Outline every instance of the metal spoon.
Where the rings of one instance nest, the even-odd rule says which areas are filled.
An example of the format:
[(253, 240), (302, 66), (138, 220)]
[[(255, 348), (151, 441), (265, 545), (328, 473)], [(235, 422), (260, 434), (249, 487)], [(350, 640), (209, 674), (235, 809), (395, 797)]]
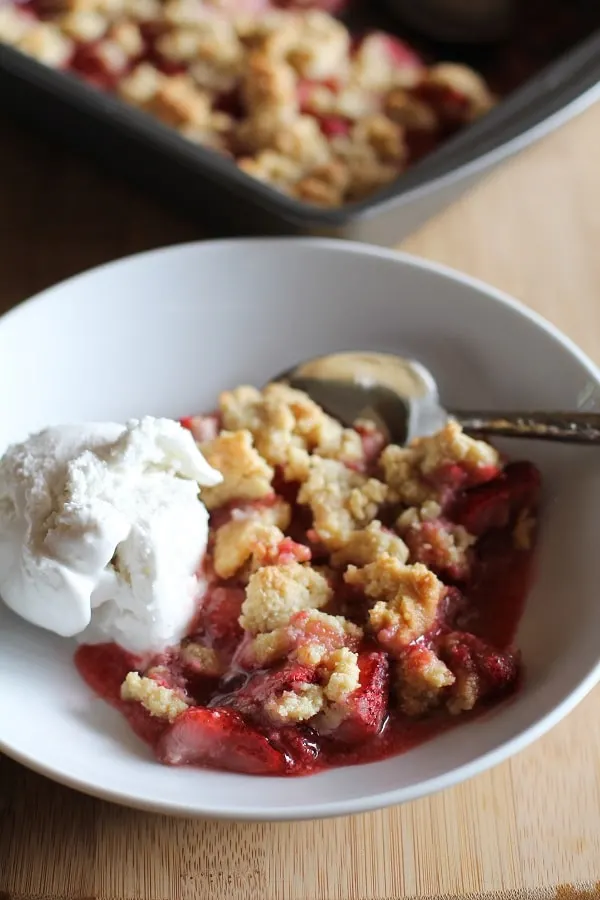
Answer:
[(451, 418), (456, 419), (467, 432), (482, 435), (500, 437), (513, 437), (581, 444), (600, 444), (600, 414), (573, 412), (446, 411), (440, 403), (436, 382), (430, 372), (418, 362), (391, 354), (356, 351), (329, 355), (304, 362), (282, 373), (274, 379), (304, 391), (327, 412), (347, 427), (360, 418), (373, 421), (393, 443), (405, 444), (417, 437), (435, 433)]

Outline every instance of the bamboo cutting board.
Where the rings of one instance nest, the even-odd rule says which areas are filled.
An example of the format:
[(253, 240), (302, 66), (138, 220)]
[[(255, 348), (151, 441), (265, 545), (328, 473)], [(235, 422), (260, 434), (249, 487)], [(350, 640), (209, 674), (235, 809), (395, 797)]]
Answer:
[[(513, 900), (600, 898), (600, 692), (598, 688), (565, 722), (531, 748), (496, 769), (443, 794), (399, 808), (358, 817), (316, 823), (261, 825), (176, 820), (129, 811), (81, 796), (53, 784), (0, 756), (0, 900), (45, 898), (119, 900), (386, 900), (403, 896), (441, 898), (472, 896)], [(600, 131), (600, 105), (518, 160), (410, 240), (404, 248), (464, 270), (514, 294), (560, 326), (594, 358), (600, 361), (600, 167), (597, 162)], [(195, 226), (171, 215), (138, 194), (57, 150), (44, 147), (0, 121), (0, 303), (5, 307), (55, 281), (102, 261), (161, 244), (202, 237)]]

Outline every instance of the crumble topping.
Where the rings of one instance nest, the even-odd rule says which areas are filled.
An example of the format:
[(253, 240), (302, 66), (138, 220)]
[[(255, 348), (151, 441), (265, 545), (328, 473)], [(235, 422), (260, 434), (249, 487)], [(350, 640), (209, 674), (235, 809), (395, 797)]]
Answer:
[(173, 721), (188, 708), (188, 705), (176, 691), (160, 684), (152, 678), (142, 676), (137, 672), (133, 671), (128, 673), (121, 687), (121, 699), (128, 701), (137, 701), (154, 717), (166, 719)]
[(301, 683), (292, 691), (285, 691), (268, 698), (265, 704), (265, 712), (272, 721), (281, 723), (306, 721), (314, 718), (321, 713), (326, 715), (334, 713), (338, 721), (342, 720), (348, 711), (343, 708), (344, 701), (360, 686), (360, 672), (358, 664), (358, 655), (347, 648), (343, 647), (328, 654), (320, 660), (317, 673), (321, 683), (315, 684)]
[(272, 468), (253, 446), (251, 433), (245, 429), (234, 431), (223, 431), (216, 439), (200, 445), (202, 453), (211, 466), (219, 470), (223, 476), (223, 482), (216, 486), (202, 489), (202, 500), (209, 510), (219, 507), (233, 500), (256, 500), (272, 495), (271, 481), (274, 473)]
[(134, 68), (130, 74), (121, 80), (118, 90), (123, 99), (137, 107), (148, 108), (163, 81), (163, 75), (157, 68), (148, 63), (142, 63)]
[(400, 86), (407, 88), (415, 87), (419, 81), (422, 73), (422, 65), (416, 56), (409, 51), (412, 58), (400, 61), (397, 56), (399, 50), (409, 50), (406, 46), (402, 46), (393, 41), (386, 33), (376, 32), (364, 37), (354, 55), (353, 62), (352, 81), (363, 86), (370, 91), (377, 92)]
[(293, 615), (287, 624), (268, 632), (257, 634), (247, 647), (246, 656), (254, 664), (261, 666), (269, 666), (287, 656), (309, 667), (315, 667), (332, 651), (346, 646), (357, 647), (363, 636), (363, 629), (342, 616), (334, 616), (313, 608)]
[(414, 717), (422, 716), (440, 704), (445, 690), (455, 683), (456, 678), (445, 664), (430, 648), (415, 646), (404, 652), (396, 663), (396, 691), (401, 710), (407, 715)]
[(21, 11), (18, 7), (14, 7), (9, 5), (0, 6), (0, 41), (18, 46), (20, 42), (33, 24), (31, 18)]
[(72, 41), (64, 34), (58, 26), (51, 23), (38, 22), (24, 32), (17, 45), (20, 51), (53, 68), (61, 68), (69, 61), (74, 49)]
[(388, 486), (390, 495), (395, 500), (403, 503), (411, 507), (419, 507), (428, 502), (436, 502), (440, 492), (437, 487), (425, 481), (420, 470), (421, 457), (419, 451), (412, 447), (402, 447), (395, 445), (389, 445), (384, 450), (380, 458), (384, 481)]
[(322, 660), (321, 664), (328, 673), (328, 679), (323, 691), (325, 699), (333, 703), (341, 703), (347, 696), (358, 688), (360, 683), (360, 672), (358, 664), (358, 654), (344, 647), (334, 651)]
[[(62, 16), (59, 22), (61, 28), (66, 35), (74, 41), (91, 42), (100, 39), (106, 32), (108, 24), (106, 17), (100, 13), (91, 9), (80, 9), (69, 12)], [(4, 7), (5, 11), (9, 11), (12, 7)]]
[(438, 63), (430, 68), (423, 81), (423, 89), (425, 93), (430, 89), (453, 92), (461, 101), (461, 113), (470, 121), (475, 120), (490, 110), (494, 104), (494, 99), (485, 82), (475, 71), (466, 66), (455, 63)]
[(283, 384), (269, 384), (262, 392), (254, 388), (245, 386), (223, 393), (220, 398), (220, 408), (225, 429), (247, 429), (253, 436), (257, 450), (272, 465), (284, 465), (291, 450), (295, 448), (312, 451), (324, 457), (340, 459), (350, 462), (361, 462), (363, 457), (362, 443), (358, 434), (351, 429), (345, 429), (335, 420), (329, 416), (303, 392), (295, 390)]
[(269, 549), (275, 550), (284, 539), (284, 534), (277, 526), (267, 524), (258, 517), (238, 520), (232, 520), (217, 530), (213, 559), (215, 571), (218, 576), (226, 579), (231, 577), (241, 570), (248, 561), (252, 560), (251, 568), (255, 569), (260, 567), (260, 560), (267, 554)]
[(187, 668), (196, 674), (200, 674), (208, 677), (219, 677), (225, 672), (226, 668), (223, 661), (215, 649), (200, 644), (192, 641), (186, 644), (183, 648), (180, 654), (180, 658)]
[(420, 562), (439, 573), (445, 573), (455, 580), (463, 580), (470, 570), (472, 554), (471, 549), (476, 542), (476, 537), (470, 534), (462, 525), (458, 525), (441, 516), (439, 504), (429, 501), (419, 509), (413, 507), (406, 510), (401, 514), (396, 523), (396, 528), (407, 544), (411, 562)]
[(374, 562), (383, 555), (388, 555), (396, 558), (402, 563), (407, 563), (409, 551), (403, 540), (392, 532), (384, 528), (379, 521), (375, 520), (364, 529), (354, 531), (341, 549), (333, 553), (331, 557), (331, 562), (334, 567), (342, 568), (350, 564), (361, 567)]
[(480, 478), (484, 478), (487, 472), (495, 473), (500, 463), (500, 455), (490, 444), (466, 436), (458, 423), (452, 420), (436, 435), (416, 439), (408, 448), (391, 445), (385, 448), (380, 458), (384, 479), (390, 490), (390, 497), (411, 507), (419, 507), (429, 503), (437, 503), (443, 499), (444, 490), (447, 486), (446, 470), (454, 466), (461, 467), (463, 475), (474, 483)]
[(114, 44), (120, 47), (127, 57), (127, 62), (142, 54), (144, 45), (141, 30), (135, 22), (121, 21), (114, 24), (109, 31), (109, 36)]
[(292, 510), (290, 504), (277, 496), (273, 498), (269, 497), (266, 501), (262, 502), (252, 503), (247, 507), (244, 506), (233, 508), (231, 512), (232, 519), (238, 521), (249, 518), (259, 520), (264, 524), (270, 526), (275, 526), (285, 532), (290, 525), (292, 516)]
[(400, 533), (414, 526), (418, 526), (421, 523), (438, 519), (442, 513), (442, 508), (439, 503), (430, 500), (425, 502), (421, 507), (410, 507), (406, 509), (401, 513), (396, 522), (396, 527)]
[(281, 566), (265, 566), (252, 575), (246, 588), (246, 597), (242, 607), (239, 625), (253, 634), (271, 631), (287, 623), (293, 613), (303, 609), (318, 609), (326, 605), (332, 596), (332, 590), (327, 581), (321, 574), (311, 567), (297, 563)]
[(434, 623), (440, 601), (445, 591), (443, 583), (422, 564), (404, 565), (396, 558), (386, 555), (360, 569), (350, 565), (344, 576), (345, 583), (362, 589), (367, 597), (377, 601), (369, 613), (369, 623), (381, 642), (394, 649), (403, 647), (424, 634)]
[(306, 684), (300, 684), (295, 691), (285, 691), (280, 694), (268, 699), (265, 704), (265, 712), (273, 721), (281, 724), (303, 722), (316, 716), (322, 710), (325, 700), (323, 691), (320, 685)]
[(313, 527), (320, 540), (329, 550), (341, 550), (347, 543), (353, 531), (363, 528), (376, 517), (380, 506), (386, 500), (387, 492), (386, 485), (374, 478), (369, 478), (353, 470), (336, 460), (313, 456), (308, 461), (308, 475), (301, 487), (298, 496), (298, 502), (309, 506), (313, 515)]
[(347, 69), (350, 49), (350, 34), (344, 25), (326, 13), (314, 8), (295, 18), (295, 34), (288, 53), (288, 58), (292, 66), (301, 77), (315, 81), (325, 80), (331, 77), (343, 78), (345, 69)]
[(442, 430), (433, 436), (418, 439), (412, 444), (420, 456), (420, 469), (424, 476), (430, 475), (444, 466), (455, 464), (463, 464), (474, 470), (487, 467), (498, 467), (500, 460), (499, 454), (491, 445), (467, 436), (456, 421), (450, 420)]
[(174, 127), (187, 126), (202, 127), (207, 125), (211, 113), (210, 98), (208, 93), (197, 87), (191, 78), (186, 75), (180, 75), (159, 80), (158, 88), (148, 103), (148, 110), (163, 122)]
[(409, 131), (431, 134), (435, 133), (440, 123), (434, 110), (424, 102), (414, 96), (404, 88), (399, 87), (391, 90), (386, 97), (385, 106), (385, 113), (389, 119)]

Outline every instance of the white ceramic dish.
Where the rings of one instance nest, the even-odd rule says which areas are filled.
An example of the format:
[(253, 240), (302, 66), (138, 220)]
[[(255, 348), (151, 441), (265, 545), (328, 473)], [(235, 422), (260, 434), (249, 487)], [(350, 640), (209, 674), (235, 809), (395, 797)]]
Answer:
[[(0, 448), (47, 424), (80, 419), (124, 419), (144, 413), (177, 416), (211, 408), (220, 389), (246, 381), (258, 383), (300, 359), (335, 350), (362, 348), (403, 352), (421, 358), (437, 377), (446, 403), (462, 407), (593, 408), (600, 401), (600, 373), (582, 353), (551, 326), (496, 291), (450, 271), (391, 252), (347, 243), (303, 239), (202, 243), (151, 252), (86, 273), (52, 289), (16, 309), (0, 321), (0, 381), (4, 386), (0, 432)], [(507, 758), (552, 727), (578, 703), (600, 677), (600, 555), (597, 550), (597, 527), (600, 504), (600, 454), (592, 449), (510, 444), (515, 455), (524, 454), (541, 465), (545, 480), (545, 502), (538, 581), (530, 596), (518, 636), (527, 668), (526, 684), (516, 698), (487, 717), (455, 729), (405, 755), (382, 762), (296, 779), (268, 779), (190, 769), (161, 768), (131, 733), (119, 714), (92, 696), (72, 666), (73, 644), (34, 629), (0, 607), (0, 750), (62, 783), (111, 800), (160, 812), (238, 819), (299, 819), (358, 812), (409, 800), (454, 784)]]

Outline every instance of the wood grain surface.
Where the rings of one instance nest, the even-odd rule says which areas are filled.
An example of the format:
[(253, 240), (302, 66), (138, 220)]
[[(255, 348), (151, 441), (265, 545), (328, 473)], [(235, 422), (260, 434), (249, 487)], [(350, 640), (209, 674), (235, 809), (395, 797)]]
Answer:
[[(451, 791), (410, 805), (360, 817), (297, 825), (227, 824), (171, 819), (129, 811), (67, 791), (0, 756), (0, 897), (144, 900), (379, 900), (404, 896), (455, 896), (503, 893), (508, 897), (556, 897), (560, 900), (600, 897), (600, 690), (596, 690), (567, 720), (541, 741), (509, 762)], [(514, 294), (562, 328), (594, 358), (600, 361), (600, 222), (600, 105), (521, 157), (405, 243), (405, 249), (464, 270)], [(201, 226), (183, 219), (68, 153), (51, 148), (0, 119), (0, 309), (4, 309), (57, 280), (104, 261), (154, 246), (208, 236)]]

